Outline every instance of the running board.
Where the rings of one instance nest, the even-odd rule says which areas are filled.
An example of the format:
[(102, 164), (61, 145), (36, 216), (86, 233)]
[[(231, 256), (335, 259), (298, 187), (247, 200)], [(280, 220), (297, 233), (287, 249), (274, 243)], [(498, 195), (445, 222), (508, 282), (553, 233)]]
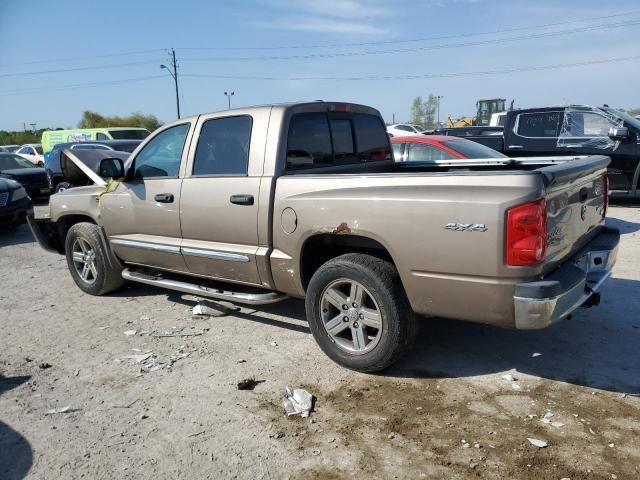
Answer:
[(289, 297), (282, 293), (269, 291), (269, 292), (256, 294), (236, 292), (206, 287), (205, 286), (187, 282), (164, 278), (159, 276), (131, 270), (127, 268), (122, 271), (123, 279), (140, 283), (204, 297), (238, 303), (253, 305), (262, 305), (274, 303), (287, 299)]

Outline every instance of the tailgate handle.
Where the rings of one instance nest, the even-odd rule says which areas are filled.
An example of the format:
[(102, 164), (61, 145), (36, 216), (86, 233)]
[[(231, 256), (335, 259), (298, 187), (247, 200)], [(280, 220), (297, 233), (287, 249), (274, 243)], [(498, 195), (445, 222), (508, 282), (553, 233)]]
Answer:
[(241, 205), (253, 205), (254, 203), (254, 199), (253, 195), (247, 194), (236, 194), (238, 195), (233, 195), (230, 197), (230, 201), (232, 204)]
[(589, 191), (587, 187), (582, 187), (584, 188), (581, 188), (579, 193), (580, 197), (580, 199), (582, 202), (586, 200), (587, 200)]
[(155, 201), (161, 203), (172, 203), (174, 200), (174, 195), (170, 193), (163, 193), (161, 194), (156, 194), (154, 198)]

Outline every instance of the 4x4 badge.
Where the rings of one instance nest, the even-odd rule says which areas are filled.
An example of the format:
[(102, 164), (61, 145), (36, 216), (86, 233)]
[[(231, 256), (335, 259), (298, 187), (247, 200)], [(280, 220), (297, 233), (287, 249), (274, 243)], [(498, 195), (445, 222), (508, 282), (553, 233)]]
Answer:
[(445, 229), (453, 231), (479, 232), (484, 232), (488, 230), (485, 224), (474, 224), (452, 223), (448, 223), (445, 227)]

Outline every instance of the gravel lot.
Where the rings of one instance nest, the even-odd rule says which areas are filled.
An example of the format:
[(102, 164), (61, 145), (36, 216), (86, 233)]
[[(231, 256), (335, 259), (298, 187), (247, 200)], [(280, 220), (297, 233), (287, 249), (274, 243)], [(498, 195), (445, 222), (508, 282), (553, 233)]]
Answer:
[[(63, 258), (39, 249), (25, 225), (15, 232), (0, 234), (0, 479), (33, 478), (220, 478), (265, 479), (288, 478), (421, 478), (640, 479), (640, 210), (635, 207), (612, 207), (609, 222), (624, 232), (617, 267), (603, 291), (603, 302), (598, 308), (579, 310), (573, 319), (541, 332), (518, 332), (453, 321), (425, 318), (416, 349), (406, 359), (383, 375), (363, 375), (340, 368), (321, 353), (305, 325), (303, 302), (294, 300), (258, 309), (242, 308), (219, 317), (191, 318), (196, 298), (131, 284), (115, 294), (100, 298), (84, 295), (72, 281)], [(311, 418), (286, 417), (280, 400), (286, 385), (307, 388), (317, 399)], [(235, 384), (248, 376), (260, 381), (253, 391), (238, 391)], [(147, 353), (154, 355), (140, 364), (127, 356)], [(194, 336), (151, 336), (163, 332), (203, 334)], [(534, 447), (526, 438), (545, 440), (547, 448)], [(63, 414), (46, 412), (69, 407)]]

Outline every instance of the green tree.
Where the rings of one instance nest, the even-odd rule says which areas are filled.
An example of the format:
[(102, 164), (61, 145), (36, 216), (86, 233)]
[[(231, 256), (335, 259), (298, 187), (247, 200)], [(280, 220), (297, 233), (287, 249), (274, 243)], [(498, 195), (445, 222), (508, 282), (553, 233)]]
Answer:
[(96, 112), (87, 110), (83, 112), (82, 118), (78, 124), (79, 128), (121, 127), (139, 127), (146, 128), (150, 131), (157, 129), (162, 124), (155, 115), (145, 115), (139, 112), (135, 112), (130, 115), (125, 117), (115, 116), (104, 116)]
[(413, 100), (411, 108), (411, 118), (410, 122), (413, 124), (419, 125), (426, 129), (432, 129), (437, 127), (436, 119), (437, 99), (433, 94), (430, 94), (425, 101), (419, 96)]

